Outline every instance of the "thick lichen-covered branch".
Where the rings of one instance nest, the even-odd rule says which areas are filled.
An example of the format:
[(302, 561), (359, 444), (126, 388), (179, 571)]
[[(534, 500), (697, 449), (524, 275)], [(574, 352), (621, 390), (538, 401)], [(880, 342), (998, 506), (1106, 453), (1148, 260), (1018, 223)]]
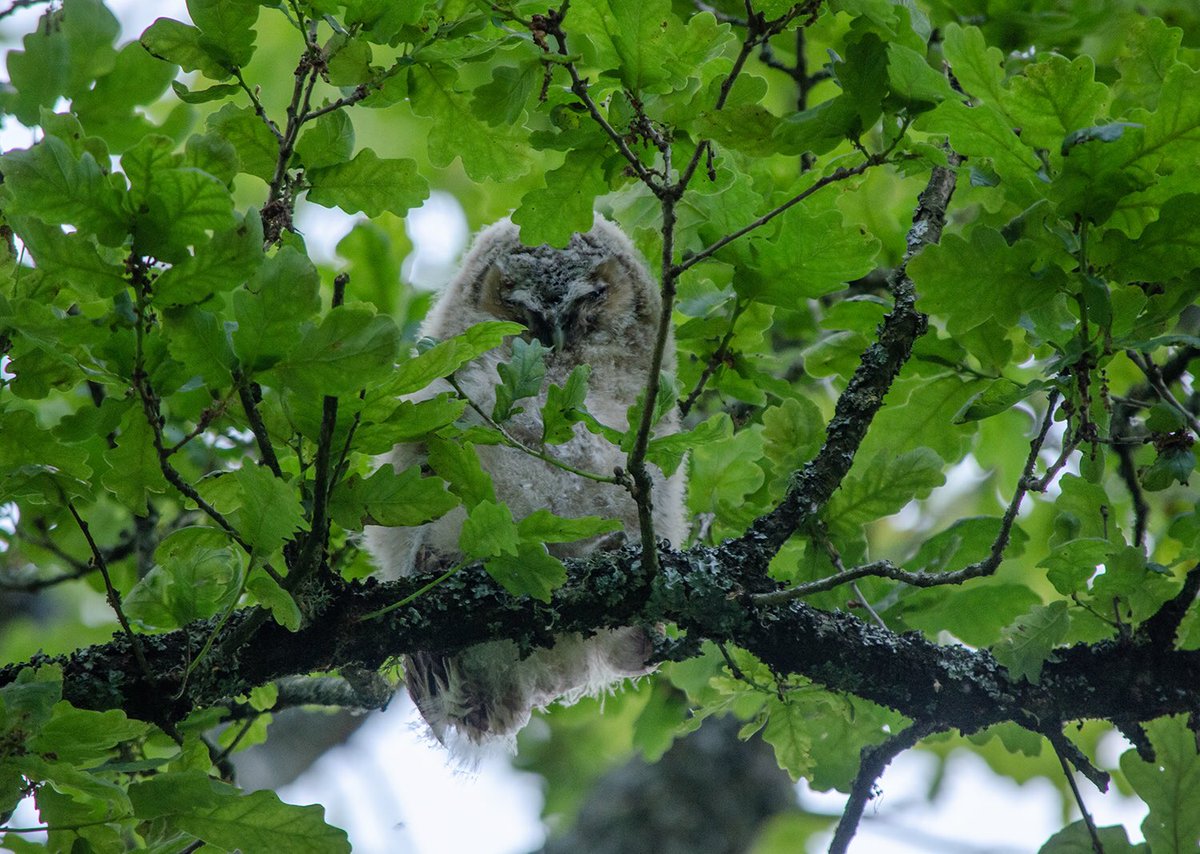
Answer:
[[(969, 732), (1001, 722), (1067, 721), (1093, 718), (1141, 721), (1191, 710), (1200, 702), (1200, 652), (1166, 649), (1139, 636), (1062, 649), (1044, 666), (1039, 684), (1012, 680), (989, 652), (936, 644), (915, 633), (896, 634), (844, 613), (823, 611), (799, 602), (747, 607), (740, 593), (761, 583), (721, 548), (697, 547), (685, 552), (660, 552), (660, 574), (650, 577), (636, 548), (572, 561), (569, 581), (547, 602), (513, 597), (477, 567), (465, 569), (405, 607), (375, 619), (363, 618), (418, 588), (427, 578), (349, 586), (332, 596), (322, 616), (295, 634), (271, 622), (262, 623), (235, 651), (211, 660), (182, 686), (182, 669), (194, 640), (212, 629), (203, 623), (163, 635), (143, 637), (144, 653), (155, 680), (146, 679), (125, 636), (55, 659), (43, 656), (0, 670), (0, 684), (8, 684), (26, 667), (56, 661), (64, 667), (64, 697), (81, 708), (122, 708), (131, 716), (167, 724), (254, 687), (288, 676), (351, 667), (375, 669), (396, 656), (416, 650), (453, 652), (482, 641), (508, 639), (524, 650), (552, 642), (554, 635), (632, 624), (675, 623), (687, 634), (669, 650), (676, 658), (693, 655), (702, 640), (733, 643), (753, 653), (777, 673), (804, 676), (825, 687), (869, 699), (941, 731), (954, 728)], [(223, 631), (234, 632), (254, 612), (240, 612)]]

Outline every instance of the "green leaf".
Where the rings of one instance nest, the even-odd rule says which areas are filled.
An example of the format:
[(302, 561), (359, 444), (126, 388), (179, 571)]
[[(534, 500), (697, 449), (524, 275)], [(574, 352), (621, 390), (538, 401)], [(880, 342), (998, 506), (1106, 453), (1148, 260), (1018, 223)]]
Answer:
[(200, 104), (232, 97), (242, 90), (235, 84), (216, 84), (201, 90), (190, 90), (184, 85), (178, 81), (172, 80), (171, 86), (174, 93), (183, 103), (194, 104)]
[(289, 356), (272, 370), (291, 388), (306, 393), (333, 395), (353, 393), (382, 378), (392, 370), (398, 349), (399, 332), (392, 318), (377, 315), (365, 308), (346, 306), (332, 308), (318, 327), (306, 333)]
[(1035, 380), (1023, 385), (1002, 377), (992, 381), (981, 391), (972, 396), (954, 418), (954, 423), (961, 424), (988, 418), (1009, 410), (1017, 403), (1025, 399), (1034, 393), (1047, 387), (1047, 382), (1040, 380)]
[(1021, 185), (1034, 179), (1041, 164), (1035, 154), (1022, 143), (1009, 118), (998, 109), (988, 104), (980, 104), (970, 108), (957, 100), (943, 101), (935, 110), (923, 115), (915, 125), (919, 130), (947, 134), (954, 149), (972, 157), (989, 158), (997, 173), (1005, 179), (1014, 182), (1013, 191), (1022, 197)]
[(282, 803), (272, 791), (262, 790), (243, 795), (234, 787), (211, 779), (197, 771), (163, 773), (130, 785), (129, 792), (137, 816), (143, 820), (164, 819), (170, 827), (186, 832), (214, 846), (230, 850), (237, 849), (249, 854), (265, 854), (285, 849), (300, 854), (330, 854), (351, 851), (345, 832), (325, 824), (323, 806), (294, 806)]
[(864, 523), (898, 512), (912, 499), (926, 497), (934, 489), (945, 482), (942, 459), (930, 448), (918, 448), (897, 456), (885, 453), (877, 454), (863, 465), (856, 464), (832, 500), (826, 513), (829, 520), (840, 528), (860, 527)]
[(1180, 445), (1171, 445), (1162, 448), (1151, 466), (1141, 472), (1140, 479), (1144, 487), (1150, 491), (1159, 491), (1167, 488), (1177, 482), (1186, 486), (1195, 469), (1196, 459), (1191, 447)]
[(1006, 629), (1001, 640), (992, 649), (993, 655), (1009, 672), (1013, 680), (1025, 679), (1034, 684), (1039, 682), (1043, 665), (1050, 656), (1053, 649), (1066, 635), (1069, 623), (1069, 617), (1066, 602), (1059, 600), (1045, 606), (1037, 605)]
[(457, 421), (463, 414), (468, 405), (466, 401), (448, 394), (443, 394), (429, 400), (413, 401), (401, 401), (384, 419), (372, 422), (365, 419), (355, 435), (355, 448), (366, 453), (377, 454), (385, 453), (397, 444), (416, 441)]
[(231, 545), (227, 534), (214, 528), (189, 527), (170, 533), (155, 550), (156, 566), (134, 586), (123, 602), (128, 616), (148, 629), (166, 630), (181, 627), (195, 620), (206, 619), (225, 611), (234, 605), (241, 590), (244, 564)]
[(781, 120), (760, 104), (736, 104), (726, 106), (721, 111), (711, 110), (700, 113), (696, 120), (696, 132), (701, 136), (712, 140), (719, 146), (735, 150), (753, 157), (761, 157), (777, 153), (777, 144), (774, 139)]
[(774, 139), (783, 154), (801, 154), (807, 152), (819, 155), (827, 152), (846, 139), (857, 139), (864, 130), (857, 103), (851, 98), (844, 94), (787, 117), (775, 128)]
[(321, 116), (307, 126), (297, 142), (295, 152), (306, 169), (310, 170), (340, 164), (350, 160), (355, 145), (355, 131), (350, 117), (346, 111), (339, 109)]
[(203, 134), (194, 134), (188, 137), (185, 145), (184, 166), (197, 168), (215, 177), (225, 185), (231, 185), (238, 172), (239, 162), (236, 150), (231, 143), (212, 132)]
[(779, 405), (768, 408), (762, 415), (764, 446), (765, 455), (787, 473), (798, 470), (801, 464), (815, 455), (824, 440), (825, 421), (816, 405), (807, 398), (788, 398)]
[(1143, 726), (1155, 753), (1155, 761), (1151, 764), (1139, 758), (1135, 749), (1123, 754), (1120, 761), (1121, 769), (1136, 793), (1149, 806), (1149, 813), (1141, 826), (1149, 850), (1169, 854), (1193, 851), (1200, 836), (1200, 763), (1194, 735), (1187, 725), (1184, 716), (1157, 719)]
[(446, 482), (436, 477), (421, 477), (421, 466), (413, 466), (397, 474), (389, 465), (384, 465), (368, 478), (356, 475), (337, 484), (330, 502), (330, 512), (336, 522), (348, 530), (360, 530), (364, 524), (395, 527), (417, 526), (439, 518), (459, 504), (458, 498), (446, 489)]
[(5, 206), (8, 216), (29, 215), (51, 224), (72, 224), (85, 233), (95, 234), (104, 245), (116, 245), (123, 241), (126, 230), (125, 218), (121, 211), (121, 195), (105, 177), (105, 171), (88, 150), (77, 156), (66, 142), (54, 136), (46, 136), (41, 142), (28, 149), (7, 152), (0, 160), (0, 169), (5, 177), (4, 186), (11, 198)]
[(1191, 272), (1200, 266), (1200, 194), (1191, 193), (1172, 197), (1163, 204), (1159, 218), (1147, 226), (1138, 239), (1132, 240), (1123, 233), (1114, 229), (1106, 231), (1100, 245), (1096, 247), (1095, 262), (1104, 265), (1107, 276), (1120, 283), (1142, 281), (1165, 282)]
[(259, 116), (249, 107), (240, 108), (232, 104), (227, 104), (207, 118), (207, 127), (234, 146), (243, 171), (269, 182), (273, 179), (279, 154), (279, 142)]
[(135, 181), (133, 201), (136, 207), (133, 229), (135, 244), (140, 252), (173, 261), (188, 257), (180, 251), (191, 245), (199, 245), (207, 240), (210, 232), (220, 233), (236, 227), (232, 196), (223, 183), (213, 176), (194, 168), (156, 168), (153, 172), (153, 186), (139, 186)]
[[(163, 307), (199, 304), (205, 301), (215, 293), (227, 291), (248, 280), (264, 262), (262, 222), (256, 211), (248, 211), (243, 218), (235, 214), (235, 225), (227, 231), (215, 233), (212, 237), (196, 245), (192, 253), (159, 275), (154, 283), (153, 298), (156, 305)], [(282, 302), (276, 305), (276, 310), (290, 312), (290, 304)]]
[(369, 81), (373, 75), (371, 64), (373, 53), (371, 45), (365, 38), (352, 38), (336, 32), (325, 45), (327, 60), (329, 82), (336, 86), (355, 86)]
[(1147, 411), (1144, 421), (1146, 428), (1152, 432), (1159, 433), (1171, 433), (1184, 428), (1188, 425), (1183, 414), (1174, 407), (1164, 403), (1156, 403)]
[(302, 623), (302, 615), (294, 597), (264, 571), (256, 568), (250, 574), (246, 583), (246, 590), (255, 597), (258, 603), (270, 610), (275, 622), (292, 632), (298, 631)]
[(497, 502), (491, 477), (482, 468), (478, 458), (470, 444), (460, 445), (450, 441), (430, 439), (427, 443), (428, 461), (434, 471), (449, 484), (449, 488), (469, 509), (483, 502)]
[(767, 701), (767, 719), (761, 737), (774, 748), (777, 764), (795, 781), (810, 774), (813, 766), (813, 761), (810, 753), (812, 745), (812, 731), (811, 710), (801, 703), (791, 703), (772, 696)]
[(485, 500), (471, 507), (463, 524), (459, 542), (460, 550), (466, 558), (473, 560), (497, 557), (504, 555), (516, 556), (518, 552), (519, 533), (509, 508), (501, 503)]
[(409, 80), (410, 99), (415, 111), (434, 120), (428, 138), (429, 158), (436, 167), (447, 167), (457, 157), (461, 158), (464, 171), (473, 180), (491, 179), (504, 181), (528, 173), (533, 163), (526, 135), (511, 125), (494, 127), (479, 119), (470, 101), (452, 88), (457, 76), (450, 68), (417, 66), (411, 70)]
[(174, 359), (213, 385), (220, 386), (228, 381), (234, 365), (233, 349), (229, 344), (229, 333), (217, 314), (192, 306), (185, 308), (167, 308), (162, 314), (162, 326), (167, 339), (167, 348)]
[(198, 28), (173, 19), (159, 17), (145, 30), (140, 38), (140, 43), (150, 55), (179, 66), (186, 71), (199, 71), (212, 80), (224, 80), (232, 75), (232, 64), (229, 56), (210, 41), (206, 39)]
[(756, 238), (751, 241), (757, 263), (742, 276), (734, 278), (734, 286), (740, 296), (791, 309), (798, 309), (805, 300), (831, 293), (871, 271), (880, 247), (879, 241), (860, 230), (847, 227), (840, 212), (831, 206), (801, 203), (780, 216), (781, 223), (778, 236), (772, 239)]
[(117, 54), (112, 70), (98, 79), (93, 87), (77, 93), (72, 102), (72, 110), (79, 118), (88, 134), (102, 137), (118, 150), (124, 150), (136, 143), (141, 136), (150, 131), (151, 125), (135, 108), (139, 106), (152, 104), (163, 94), (177, 69), (151, 56), (139, 42), (126, 43)]
[(520, 538), (523, 542), (547, 543), (570, 542), (586, 539), (605, 533), (621, 530), (622, 524), (619, 520), (602, 518), (597, 516), (571, 517), (560, 517), (545, 509), (539, 509), (522, 519), (517, 525)]
[(1107, 540), (1099, 538), (1081, 538), (1057, 544), (1053, 551), (1039, 563), (1037, 567), (1047, 569), (1047, 578), (1059, 593), (1065, 596), (1084, 590), (1101, 565), (1107, 558), (1113, 545)]
[(605, 166), (611, 151), (606, 147), (569, 149), (561, 166), (546, 173), (544, 187), (531, 190), (522, 199), (511, 219), (521, 227), (521, 240), (528, 245), (550, 244), (556, 246), (565, 246), (573, 233), (588, 231), (593, 223), (595, 198), (608, 190)]
[(493, 68), (491, 81), (477, 88), (471, 99), (475, 112), (493, 126), (513, 125), (519, 121), (525, 108), (543, 75), (540, 63), (532, 60), (515, 65), (498, 65)]
[(363, 149), (351, 161), (307, 170), (306, 176), (310, 184), (308, 200), (329, 207), (338, 207), (348, 213), (362, 212), (370, 216), (377, 216), (386, 211), (402, 216), (429, 196), (428, 182), (418, 174), (415, 161), (408, 159), (380, 159), (371, 149)]
[(552, 383), (547, 393), (546, 403), (542, 410), (543, 424), (542, 443), (550, 445), (562, 444), (572, 439), (575, 434), (574, 425), (582, 419), (581, 413), (586, 412), (585, 404), (591, 368), (587, 365), (578, 365), (572, 371), (562, 387)]
[(1147, 119), (1143, 146), (1138, 158), (1146, 167), (1156, 167), (1164, 171), (1186, 167), (1200, 156), (1200, 74), (1181, 62), (1172, 66), (1165, 76), (1157, 110)]
[[(1094, 854), (1095, 846), (1087, 822), (1081, 819), (1071, 824), (1049, 838), (1045, 844), (1039, 849), (1038, 854)], [(1133, 845), (1129, 841), (1126, 828), (1120, 825), (1096, 828), (1096, 835), (1105, 854), (1149, 854), (1149, 848), (1144, 844)]]
[(647, 460), (657, 466), (668, 477), (672, 476), (682, 463), (684, 458), (689, 451), (704, 444), (728, 438), (732, 435), (732, 424), (727, 414), (718, 413), (690, 430), (651, 438), (647, 450)]
[(24, 52), (13, 52), (8, 59), (9, 75), (18, 93), (12, 108), (19, 120), (30, 126), (37, 124), (39, 107), (50, 107), (61, 94), (71, 97), (87, 92), (92, 81), (111, 72), (117, 59), (112, 44), (121, 29), (117, 19), (100, 0), (64, 0), (61, 9), (51, 11), (42, 17), (36, 30), (24, 38)]
[(38, 268), (51, 280), (73, 288), (85, 299), (97, 297), (111, 297), (124, 290), (128, 284), (124, 267), (105, 257), (93, 237), (77, 232), (66, 234), (59, 227), (46, 225), (37, 220), (30, 219), (20, 223), (20, 233), (25, 246)]
[(319, 275), (311, 260), (293, 247), (284, 246), (274, 255), (267, 259), (243, 288), (233, 294), (233, 312), (238, 324), (232, 335), (232, 345), (244, 370), (254, 372), (266, 369), (288, 354), (297, 344), (297, 334), (320, 309)]
[[(1021, 314), (1046, 303), (1054, 294), (1061, 272), (1055, 269), (1039, 275), (1033, 269), (1040, 255), (1033, 241), (1021, 240), (1010, 246), (996, 229), (979, 226), (965, 239), (956, 234), (945, 234), (940, 244), (928, 246), (909, 264), (909, 271), (920, 295), (918, 304), (922, 310), (945, 317), (948, 331), (954, 334), (964, 333), (992, 318), (1006, 328), (1015, 325)], [(972, 288), (962, 288), (962, 281), (973, 281)]]
[(1161, 18), (1136, 16), (1125, 33), (1122, 55), (1116, 58), (1114, 64), (1120, 71), (1120, 78), (1114, 89), (1115, 96), (1114, 115), (1122, 114), (1125, 106), (1143, 106), (1151, 110), (1157, 106), (1167, 73), (1176, 63), (1176, 58), (1184, 32), (1176, 27), (1168, 27)]
[(520, 543), (515, 554), (504, 553), (486, 560), (484, 566), (488, 573), (509, 592), (516, 596), (527, 595), (544, 602), (550, 601), (552, 591), (563, 584), (567, 578), (565, 566), (556, 558), (550, 555), (541, 544)]
[(744, 430), (726, 438), (696, 447), (692, 454), (688, 499), (689, 508), (694, 512), (717, 512), (722, 505), (740, 505), (744, 497), (758, 489), (765, 479), (760, 463), (763, 456), (763, 443), (760, 431)]
[(954, 74), (963, 90), (975, 100), (998, 106), (1007, 98), (1003, 83), (1005, 77), (1004, 54), (999, 48), (988, 45), (983, 33), (979, 28), (973, 26), (964, 28), (957, 23), (949, 23), (944, 30), (944, 52)]
[(228, 517), (238, 532), (252, 548), (255, 555), (265, 558), (277, 550), (298, 530), (304, 526), (305, 514), (295, 487), (276, 477), (266, 468), (249, 464), (230, 474), (222, 475), (201, 485), (201, 493)]
[[(1002, 584), (984, 586), (915, 590), (903, 597), (899, 610), (906, 625), (924, 631), (930, 638), (936, 638), (940, 632), (948, 632), (963, 642), (973, 646), (984, 647), (995, 643), (1001, 639), (1002, 630), (1041, 601), (1035, 593), (1023, 584)], [(895, 610), (889, 609), (889, 617)]]
[(76, 709), (64, 700), (54, 705), (51, 718), (42, 725), (36, 735), (26, 743), (26, 748), (32, 752), (51, 754), (59, 761), (79, 766), (91, 766), (109, 757), (113, 749), (120, 743), (148, 735), (151, 729), (147, 723), (129, 720), (123, 711), (111, 710), (104, 712)]
[(123, 421), (120, 432), (116, 438), (116, 448), (105, 455), (111, 468), (101, 478), (101, 482), (125, 507), (139, 515), (147, 515), (147, 493), (152, 492), (160, 493), (166, 491), (167, 483), (161, 469), (158, 454), (153, 443), (153, 432), (142, 411), (140, 407), (130, 411)]
[(507, 338), (523, 331), (524, 327), (517, 323), (502, 321), (487, 321), (473, 326), (461, 334), (441, 342), (397, 366), (394, 374), (386, 384), (385, 394), (397, 396), (420, 390), (436, 379), (447, 376), (468, 362), (499, 345)]
[(1062, 56), (1052, 55), (1024, 69), (1024, 73), (1011, 81), (1011, 89), (1005, 102), (1006, 109), (1021, 128), (1021, 140), (1028, 145), (1053, 151), (1058, 149), (1067, 134), (1092, 125), (1107, 105), (1109, 88), (1095, 80), (1095, 67), (1091, 56), (1081, 56), (1072, 61)]
[(545, 378), (545, 354), (550, 351), (536, 339), (528, 342), (516, 337), (512, 343), (511, 356), (508, 362), (497, 363), (496, 369), (502, 381), (496, 387), (492, 419), (498, 423), (502, 423), (525, 410), (514, 406), (516, 402), (539, 394)]
[(253, 56), (255, 45), (255, 34), (252, 28), (257, 18), (260, 3), (255, 0), (188, 0), (187, 5), (192, 22), (203, 32), (203, 40), (210, 51), (217, 52), (233, 66), (245, 66)]
[(898, 43), (892, 43), (887, 46), (887, 75), (891, 92), (903, 101), (926, 109), (946, 99), (956, 97), (954, 92), (945, 76), (931, 67), (924, 56), (911, 48)]

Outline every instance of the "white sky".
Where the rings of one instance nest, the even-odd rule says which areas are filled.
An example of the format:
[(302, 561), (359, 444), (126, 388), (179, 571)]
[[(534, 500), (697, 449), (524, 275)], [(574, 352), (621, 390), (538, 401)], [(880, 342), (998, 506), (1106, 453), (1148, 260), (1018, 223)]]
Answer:
[[(477, 774), (466, 774), (451, 767), (442, 750), (421, 737), (415, 709), (400, 697), (385, 714), (376, 714), (343, 746), (330, 751), (300, 779), (279, 792), (289, 803), (323, 803), (330, 822), (349, 831), (356, 854), (516, 854), (539, 848), (544, 834), (538, 818), (542, 801), (539, 778), (514, 771), (503, 759), (485, 764)], [(993, 775), (980, 758), (965, 752), (952, 758), (940, 799), (930, 804), (923, 799), (934, 760), (928, 755), (912, 751), (896, 759), (880, 781), (884, 796), (870, 805), (851, 850), (876, 854), (959, 854), (967, 843), (971, 851), (1032, 852), (1063, 825), (1058, 796), (1049, 782), (1040, 779), (1023, 786)], [(407, 224), (417, 250), (405, 265), (412, 280), (429, 287), (445, 281), (446, 267), (461, 251), (466, 239), (465, 219), (453, 198), (438, 192)], [(356, 218), (310, 206), (301, 210), (297, 223), (318, 259), (332, 261), (335, 246)], [(1084, 779), (1080, 787), (1098, 825), (1125, 824), (1133, 841), (1140, 841), (1144, 804), (1116, 793), (1101, 795)], [(108, 0), (124, 24), (123, 39), (132, 39), (158, 16), (187, 18), (182, 1), (147, 3), (136, 0)], [(831, 813), (839, 811), (845, 796), (809, 792), (801, 787), (805, 805)], [(0, 147), (28, 146), (29, 132), (8, 122), (0, 133)], [(24, 33), (41, 12), (36, 9), (18, 13), (4, 23), (3, 33)], [(38, 823), (31, 803), (23, 802), (13, 819), (14, 826)], [(1107, 748), (1106, 761), (1128, 747), (1115, 735)], [(810, 850), (824, 851), (827, 839)]]

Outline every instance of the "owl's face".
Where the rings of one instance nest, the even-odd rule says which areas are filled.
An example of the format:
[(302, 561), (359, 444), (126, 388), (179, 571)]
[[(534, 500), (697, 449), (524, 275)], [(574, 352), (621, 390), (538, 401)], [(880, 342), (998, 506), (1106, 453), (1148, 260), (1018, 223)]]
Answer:
[(630, 273), (625, 264), (591, 234), (576, 234), (564, 250), (547, 246), (527, 247), (515, 242), (504, 252), (498, 253), (479, 282), (476, 297), (477, 306), (494, 317), (518, 322), (528, 327), (528, 337), (535, 338), (561, 358), (579, 355), (579, 351), (588, 346), (622, 340), (632, 326), (647, 322), (652, 310), (643, 291), (633, 286)]

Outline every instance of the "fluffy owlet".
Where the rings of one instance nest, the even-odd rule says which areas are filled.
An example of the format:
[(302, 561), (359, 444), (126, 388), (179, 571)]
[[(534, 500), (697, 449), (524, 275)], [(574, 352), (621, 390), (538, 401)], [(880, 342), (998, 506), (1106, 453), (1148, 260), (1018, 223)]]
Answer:
[[(574, 235), (565, 249), (520, 244), (517, 227), (506, 219), (485, 229), (476, 239), (460, 272), (434, 306), (421, 332), (443, 340), (485, 320), (519, 321), (548, 348), (542, 393), (504, 426), (526, 446), (536, 446), (542, 437), (541, 411), (549, 383), (563, 385), (573, 368), (585, 363), (592, 368), (586, 407), (599, 421), (622, 430), (648, 375), (661, 301), (658, 289), (626, 235), (598, 214), (590, 232)], [(461, 747), (511, 739), (537, 707), (598, 692), (623, 678), (646, 673), (651, 640), (643, 628), (604, 629), (593, 636), (567, 635), (521, 659), (513, 642), (486, 642), (451, 656), (417, 653), (405, 659), (406, 683), (411, 696), (439, 741)], [(562, 516), (596, 515), (621, 519), (630, 538), (637, 539), (636, 504), (622, 487), (581, 478), (510, 447), (476, 447), (482, 466), (492, 476), (496, 494), (517, 520), (542, 507)], [(367, 528), (364, 542), (386, 578), (451, 566), (459, 557), (457, 543), (465, 512), (460, 508), (433, 522), (417, 528)], [(626, 462), (623, 451), (578, 425), (571, 441), (542, 449), (575, 468), (608, 474)], [(685, 534), (682, 473), (666, 479), (655, 471), (654, 518), (657, 534), (679, 546)], [(494, 407), (497, 365), (511, 357), (508, 343), (460, 369), (455, 376), (464, 393), (486, 413)], [(547, 546), (559, 558), (581, 556), (614, 540), (610, 537)], [(398, 471), (420, 461), (423, 449), (417, 445), (401, 445), (388, 458)], [(656, 427), (660, 434), (678, 429), (673, 412)], [(416, 395), (425, 399), (450, 389), (440, 382)], [(673, 341), (668, 343), (663, 370), (674, 370)]]

